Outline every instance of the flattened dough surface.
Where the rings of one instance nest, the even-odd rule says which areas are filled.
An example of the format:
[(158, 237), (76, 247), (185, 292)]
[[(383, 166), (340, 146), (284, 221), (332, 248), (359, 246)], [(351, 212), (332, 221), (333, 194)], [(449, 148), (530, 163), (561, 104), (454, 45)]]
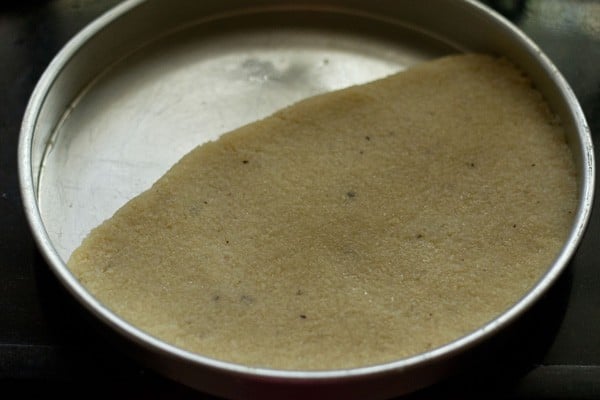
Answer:
[(576, 204), (576, 171), (562, 129), (527, 79), (508, 62), (483, 55), (462, 55), (444, 58), (371, 83), (311, 98), (222, 136), (218, 141), (205, 144), (190, 152), (147, 191), (132, 200), (88, 236), (67, 263), (78, 278), (103, 303), (136, 326), (172, 344), (217, 359), (256, 366), (311, 370), (362, 366), (410, 356), (447, 343), (478, 328), (516, 302), (542, 276), (566, 239)]

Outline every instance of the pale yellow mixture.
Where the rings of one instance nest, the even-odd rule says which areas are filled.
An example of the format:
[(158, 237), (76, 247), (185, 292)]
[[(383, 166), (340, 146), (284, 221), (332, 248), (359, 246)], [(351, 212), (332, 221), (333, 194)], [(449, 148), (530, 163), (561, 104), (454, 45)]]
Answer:
[(309, 370), (358, 367), (414, 355), (458, 338), (478, 328), (519, 300), (545, 272), (566, 239), (576, 205), (576, 172), (561, 127), (526, 77), (506, 61), (480, 55), (461, 55), (440, 59), (371, 83), (311, 98), (192, 150), (147, 191), (126, 204), (111, 218), (92, 231), (67, 264), (90, 292), (124, 319), (165, 341), (209, 357), (253, 366)]

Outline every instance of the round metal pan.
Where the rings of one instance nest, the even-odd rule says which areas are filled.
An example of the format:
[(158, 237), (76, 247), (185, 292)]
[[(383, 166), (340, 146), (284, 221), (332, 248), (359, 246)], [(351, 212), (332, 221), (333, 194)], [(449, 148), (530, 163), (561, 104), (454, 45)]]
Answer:
[[(19, 150), (20, 180), (26, 213), (40, 249), (59, 280), (91, 314), (126, 340), (141, 362), (175, 379), (204, 391), (228, 397), (332, 395), (349, 398), (384, 398), (410, 391), (439, 380), (465, 361), (463, 355), (505, 329), (540, 299), (564, 269), (582, 237), (591, 210), (594, 182), (594, 164), (591, 138), (579, 104), (562, 76), (537, 46), (497, 14), (473, 1), (439, 0), (414, 1), (308, 0), (297, 3), (281, 0), (185, 0), (155, 1), (129, 0), (102, 16), (70, 41), (47, 68), (32, 95), (23, 121)], [(533, 289), (502, 315), (469, 335), (426, 353), (389, 363), (347, 370), (317, 371), (279, 371), (232, 364), (194, 354), (165, 343), (126, 323), (92, 297), (71, 274), (64, 263), (90, 229), (99, 224), (129, 199), (147, 188), (187, 151), (227, 131), (267, 115), (284, 106), (311, 95), (379, 78), (417, 63), (450, 53), (468, 51), (483, 52), (506, 56), (528, 73), (562, 121), (577, 165), (580, 203), (562, 251)]]

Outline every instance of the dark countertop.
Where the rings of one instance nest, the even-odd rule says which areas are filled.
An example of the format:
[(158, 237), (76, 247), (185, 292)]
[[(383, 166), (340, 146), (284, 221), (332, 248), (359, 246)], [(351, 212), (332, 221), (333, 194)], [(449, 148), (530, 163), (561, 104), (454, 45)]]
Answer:
[[(125, 355), (105, 338), (55, 279), (36, 248), (22, 209), (17, 174), (17, 144), (21, 120), (29, 97), (37, 80), (53, 57), (68, 40), (93, 19), (119, 1), (113, 0), (2, 1), (0, 10), (0, 391), (14, 389), (22, 395), (74, 395), (83, 389), (107, 396), (113, 395), (152, 398), (209, 398), (149, 371)], [(568, 270), (538, 310), (529, 315), (523, 333), (512, 339), (503, 356), (493, 353), (478, 368), (410, 396), (414, 398), (447, 397), (508, 397), (552, 399), (563, 398), (600, 399), (600, 225), (597, 197), (587, 233)], [(588, 0), (489, 0), (484, 2), (494, 7), (514, 22), (542, 48), (567, 79), (581, 103), (596, 143), (600, 129), (600, 1)]]

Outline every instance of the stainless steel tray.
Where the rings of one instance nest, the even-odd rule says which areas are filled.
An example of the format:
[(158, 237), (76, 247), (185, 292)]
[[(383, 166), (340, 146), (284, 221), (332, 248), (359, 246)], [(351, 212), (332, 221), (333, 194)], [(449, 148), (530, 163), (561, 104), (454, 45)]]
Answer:
[[(296, 5), (282, 0), (226, 1), (145, 1), (131, 0), (110, 11), (77, 35), (52, 62), (33, 93), (23, 124), (19, 155), (22, 188), (26, 211), (40, 248), (61, 281), (95, 316), (128, 339), (145, 362), (169, 376), (206, 391), (236, 397), (259, 393), (282, 393), (293, 387), (298, 397), (316, 389), (354, 396), (385, 397), (417, 388), (446, 375), (448, 366), (461, 363), (458, 355), (502, 329), (538, 299), (560, 273), (579, 242), (591, 208), (594, 163), (590, 135), (578, 103), (560, 74), (534, 44), (494, 13), (473, 2), (446, 0), (411, 1), (309, 0)], [(145, 190), (187, 151), (230, 130), (267, 115), (284, 106), (311, 95), (375, 79), (429, 59), (459, 51), (483, 51), (507, 56), (527, 71), (562, 119), (579, 168), (580, 204), (571, 235), (560, 256), (536, 288), (504, 315), (472, 334), (449, 345), (409, 359), (388, 364), (343, 371), (291, 372), (258, 369), (215, 361), (177, 349), (135, 329), (102, 306), (72, 277), (64, 263), (86, 234), (132, 197)]]

